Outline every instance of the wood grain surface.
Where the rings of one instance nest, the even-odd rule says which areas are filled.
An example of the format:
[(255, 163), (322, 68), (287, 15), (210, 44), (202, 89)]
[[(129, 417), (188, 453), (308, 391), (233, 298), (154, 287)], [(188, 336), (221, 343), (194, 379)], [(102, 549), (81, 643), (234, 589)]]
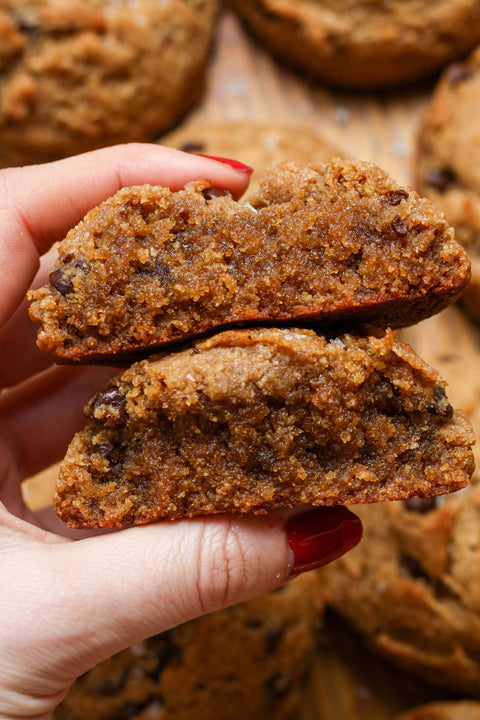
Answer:
[[(304, 124), (319, 131), (351, 157), (375, 162), (401, 183), (412, 184), (415, 146), (419, 123), (435, 81), (380, 95), (367, 95), (338, 92), (309, 83), (300, 76), (281, 66), (253, 41), (232, 13), (225, 11), (220, 18), (203, 100), (183, 122), (190, 125), (238, 121)], [(418, 679), (400, 673), (362, 647), (358, 638), (336, 618), (329, 617), (319, 642), (319, 651), (303, 720), (390, 720), (398, 712), (418, 703), (445, 697), (441, 690), (428, 687)], [(448, 394), (452, 404), (465, 410), (474, 424), (476, 435), (480, 438), (480, 330), (470, 322), (458, 308), (454, 307), (414, 327), (402, 331), (401, 337), (409, 341), (424, 359), (439, 370), (448, 383)], [(36, 510), (49, 504), (56, 472), (54, 467), (24, 484), (26, 501)]]

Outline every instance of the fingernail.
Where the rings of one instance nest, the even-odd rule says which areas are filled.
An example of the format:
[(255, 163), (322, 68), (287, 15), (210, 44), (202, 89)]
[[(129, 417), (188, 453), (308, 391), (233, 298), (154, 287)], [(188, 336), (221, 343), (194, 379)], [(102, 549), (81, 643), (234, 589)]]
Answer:
[(286, 522), (285, 529), (292, 557), (290, 579), (301, 573), (317, 568), (334, 560), (355, 546), (360, 540), (362, 536), (362, 527), (360, 519), (346, 508), (338, 506), (317, 508), (303, 512), (290, 517)]
[(250, 174), (253, 173), (254, 169), (236, 160), (214, 156), (206, 155), (201, 153), (197, 153), (197, 155), (225, 164), (237, 171)]

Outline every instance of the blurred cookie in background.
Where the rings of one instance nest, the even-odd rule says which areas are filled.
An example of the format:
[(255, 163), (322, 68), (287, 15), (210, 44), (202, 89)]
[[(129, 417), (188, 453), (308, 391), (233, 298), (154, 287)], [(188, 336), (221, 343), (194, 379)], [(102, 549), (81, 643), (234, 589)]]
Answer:
[(317, 576), (313, 572), (301, 576), (281, 589), (245, 603), (205, 616), (138, 644), (116, 655), (80, 677), (55, 712), (54, 720), (127, 720), (245, 720), (286, 719), (301, 711), (304, 700), (304, 686), (311, 667), (315, 649), (315, 631), (321, 615)]
[(464, 245), (472, 264), (472, 279), (462, 298), (462, 303), (476, 320), (480, 322), (480, 125), (479, 121), (480, 107), (480, 46), (464, 62), (451, 65), (443, 74), (434, 91), (419, 131), (416, 164), (416, 187), (419, 192), (427, 196), (444, 212), (449, 223), (455, 227), (457, 239)]
[(315, 129), (302, 125), (289, 125), (270, 123), (251, 123), (242, 121), (221, 124), (184, 126), (162, 137), (158, 142), (183, 151), (236, 159), (248, 165), (254, 169), (249, 188), (249, 192), (257, 188), (257, 178), (261, 177), (270, 163), (277, 160), (282, 160), (303, 163), (318, 162), (322, 163), (343, 155), (342, 151)]
[(259, 40), (281, 60), (291, 64), (314, 78), (343, 87), (362, 89), (384, 88), (420, 78), (440, 69), (449, 62), (471, 49), (480, 38), (480, 5), (477, 0), (381, 0), (373, 3), (368, 0), (229, 0), (233, 6)]
[(7, 166), (43, 162), (122, 142), (151, 140), (170, 127), (199, 99), (214, 26), (216, 0), (138, 0), (134, 3), (122, 0), (0, 0), (0, 165)]
[(394, 719), (397, 720), (480, 720), (480, 702), (457, 701), (455, 702), (443, 702), (433, 703), (415, 708)]
[(470, 696), (480, 696), (480, 572), (475, 572), (480, 566), (480, 488), (477, 483), (469, 489), (447, 497), (427, 500), (415, 498), (402, 502), (354, 508), (364, 524), (364, 539), (354, 550), (322, 571), (322, 579), (327, 601), (363, 635), (368, 643), (404, 669), (439, 685)]

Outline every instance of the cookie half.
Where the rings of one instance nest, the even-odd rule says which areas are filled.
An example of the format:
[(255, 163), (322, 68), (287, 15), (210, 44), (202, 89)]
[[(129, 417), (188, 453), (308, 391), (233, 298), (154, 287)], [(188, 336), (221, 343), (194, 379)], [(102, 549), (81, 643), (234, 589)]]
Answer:
[(374, 165), (337, 159), (325, 164), (274, 163), (256, 192), (241, 203), (211, 187), (207, 181), (193, 182), (187, 189), (175, 193), (166, 188), (145, 186), (126, 188), (87, 214), (59, 246), (59, 258), (47, 285), (31, 293), (30, 317), (41, 325), (37, 345), (60, 363), (102, 362), (111, 364), (154, 352), (160, 348), (232, 326), (263, 324), (314, 324), (319, 327), (349, 327), (358, 322), (368, 322), (383, 327), (409, 325), (442, 309), (458, 297), (470, 278), (469, 260), (444, 218), (428, 200), (420, 198), (415, 191), (400, 186)]
[(55, 498), (57, 514), (71, 527), (107, 527), (226, 512), (261, 513), (274, 508), (307, 505), (337, 505), (398, 499), (418, 495), (430, 496), (464, 487), (473, 471), (473, 434), (467, 419), (449, 405), (441, 379), (409, 347), (396, 342), (391, 330), (381, 337), (348, 335), (326, 338), (310, 330), (274, 329), (226, 331), (183, 351), (135, 364), (107, 384), (86, 406), (87, 426), (73, 438), (61, 467)]
[(315, 78), (346, 87), (365, 89), (385, 87), (419, 78), (441, 68), (448, 62), (463, 55), (480, 40), (480, 7), (477, 0), (438, 0), (434, 2), (413, 0), (378, 0), (373, 3), (367, 0), (276, 0), (230, 0), (231, 4), (261, 41), (282, 60), (287, 61)]
[(456, 236), (466, 249), (472, 264), (472, 279), (461, 301), (476, 320), (480, 322), (480, 130), (477, 120), (480, 109), (480, 46), (470, 56), (466, 61), (452, 65), (442, 76), (433, 94), (419, 133), (416, 163), (416, 186), (421, 193), (431, 198), (437, 207), (444, 212), (447, 219), (455, 228)]
[(172, 0), (165, 2), (146, 0), (112, 2), (108, 0), (70, 0), (60, 3), (55, 0), (1, 0), (0, 5), (0, 165), (21, 165), (47, 161), (122, 142), (152, 140), (173, 125), (200, 96), (214, 26), (216, 0)]

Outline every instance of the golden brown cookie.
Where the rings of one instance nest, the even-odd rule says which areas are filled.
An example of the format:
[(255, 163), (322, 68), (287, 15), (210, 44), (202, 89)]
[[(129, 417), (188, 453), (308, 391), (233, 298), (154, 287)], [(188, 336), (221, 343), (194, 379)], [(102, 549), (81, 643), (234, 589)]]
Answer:
[(311, 573), (298, 578), (281, 589), (256, 599), (198, 619), (138, 644), (106, 661), (79, 678), (55, 713), (55, 720), (184, 720), (242, 720), (289, 719), (302, 706), (304, 681), (309, 672), (315, 648), (315, 631), (320, 615), (316, 577)]
[(339, 505), (435, 495), (464, 487), (473, 471), (473, 434), (466, 418), (449, 404), (440, 377), (407, 346), (397, 342), (390, 330), (381, 337), (348, 335), (326, 338), (306, 329), (227, 330), (184, 351), (137, 363), (109, 382), (86, 406), (87, 426), (75, 436), (62, 464), (55, 497), (57, 514), (71, 527), (106, 527), (225, 512), (263, 512), (273, 508), (306, 505)]
[(480, 702), (469, 701), (453, 701), (451, 702), (445, 702), (433, 703), (417, 707), (397, 717), (395, 720), (480, 720)]
[(469, 279), (470, 267), (464, 252), (444, 218), (432, 204), (411, 189), (400, 186), (374, 165), (337, 159), (325, 164), (273, 163), (258, 191), (240, 203), (201, 180), (174, 194), (167, 188), (144, 186), (124, 189), (89, 213), (59, 246), (59, 258), (46, 286), (32, 292), (31, 318), (41, 324), (37, 344), (58, 362), (75, 363), (101, 362), (112, 364), (229, 326), (263, 324), (313, 324), (317, 327), (349, 327), (359, 322), (396, 327), (411, 324), (440, 310), (457, 298)]
[(412, 499), (405, 502), (358, 508), (364, 527), (364, 538), (358, 547), (322, 571), (322, 581), (327, 590), (327, 600), (362, 633), (373, 646), (403, 668), (424, 677), (431, 682), (470, 695), (478, 695), (480, 684), (480, 577), (477, 571), (480, 561), (480, 487), (477, 482), (467, 491), (436, 499)]
[(325, 163), (335, 157), (341, 157), (343, 153), (323, 136), (312, 128), (302, 125), (292, 125), (269, 123), (250, 123), (245, 121), (219, 124), (186, 126), (175, 130), (162, 138), (159, 142), (183, 151), (237, 159), (254, 169), (249, 186), (249, 193), (257, 189), (258, 183), (271, 163), (275, 161), (287, 161), (301, 163)]
[(480, 322), (480, 127), (478, 121), (480, 109), (480, 46), (471, 55), (466, 61), (452, 65), (443, 74), (434, 92), (419, 133), (416, 166), (416, 185), (421, 193), (431, 198), (455, 229), (457, 238), (464, 246), (472, 262), (472, 279), (462, 298), (462, 303), (476, 320)]
[(451, 60), (461, 56), (480, 40), (480, 7), (477, 0), (440, 0), (420, 2), (416, 0), (341, 0), (230, 0), (233, 6), (260, 40), (281, 59), (290, 63), (316, 78), (342, 86), (365, 89), (389, 86), (421, 77), (439, 69)]
[(148, 0), (128, 1), (92, 0), (0, 0), (0, 165), (20, 165), (46, 161), (121, 142), (151, 140), (170, 127), (199, 97), (213, 29), (216, 0), (171, 0), (167, 2)]

